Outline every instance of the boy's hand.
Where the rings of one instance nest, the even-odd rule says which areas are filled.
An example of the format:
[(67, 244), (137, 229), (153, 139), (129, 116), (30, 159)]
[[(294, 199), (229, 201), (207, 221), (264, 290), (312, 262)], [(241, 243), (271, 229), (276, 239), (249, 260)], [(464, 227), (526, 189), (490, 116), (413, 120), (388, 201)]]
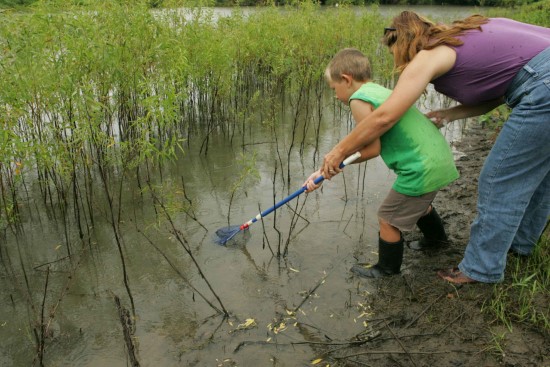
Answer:
[(306, 187), (306, 193), (312, 192), (321, 186), (323, 181), (316, 185), (314, 182), (317, 178), (321, 176), (321, 174), (320, 170), (317, 170), (309, 176), (309, 178), (304, 182), (303, 186)]

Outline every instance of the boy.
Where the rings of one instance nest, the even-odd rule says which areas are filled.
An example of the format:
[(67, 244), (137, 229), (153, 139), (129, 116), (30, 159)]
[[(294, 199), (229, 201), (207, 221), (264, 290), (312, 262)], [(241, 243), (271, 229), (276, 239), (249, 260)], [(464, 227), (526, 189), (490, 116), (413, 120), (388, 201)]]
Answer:
[[(410, 246), (416, 249), (437, 248), (446, 243), (447, 238), (441, 219), (431, 204), (439, 190), (459, 177), (450, 148), (436, 126), (416, 108), (412, 106), (395, 125), (377, 140), (361, 149), (361, 157), (353, 163), (362, 162), (380, 155), (387, 166), (397, 174), (397, 178), (378, 211), (379, 223), (379, 262), (373, 266), (366, 268), (359, 264), (354, 265), (351, 271), (362, 277), (376, 278), (399, 273), (403, 256), (404, 242), (401, 231), (411, 231), (417, 225), (425, 237)], [(345, 104), (349, 104), (355, 122), (362, 120), (382, 103), (390, 95), (391, 91), (371, 81), (371, 73), (369, 59), (357, 49), (347, 48), (337, 53), (328, 65), (325, 74), (330, 88), (334, 90), (338, 100)], [(319, 188), (312, 182), (321, 174), (319, 169), (309, 177), (305, 184), (307, 193)]]

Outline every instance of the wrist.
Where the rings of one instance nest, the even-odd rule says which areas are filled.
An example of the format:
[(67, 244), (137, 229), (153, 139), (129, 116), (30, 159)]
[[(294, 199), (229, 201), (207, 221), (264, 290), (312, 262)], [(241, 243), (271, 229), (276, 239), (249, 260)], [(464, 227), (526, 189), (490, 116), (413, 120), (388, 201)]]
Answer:
[(351, 153), (348, 153), (348, 149), (346, 149), (346, 144), (345, 146), (344, 141), (342, 141), (339, 143), (334, 147), (334, 151), (339, 155), (342, 157), (346, 157)]

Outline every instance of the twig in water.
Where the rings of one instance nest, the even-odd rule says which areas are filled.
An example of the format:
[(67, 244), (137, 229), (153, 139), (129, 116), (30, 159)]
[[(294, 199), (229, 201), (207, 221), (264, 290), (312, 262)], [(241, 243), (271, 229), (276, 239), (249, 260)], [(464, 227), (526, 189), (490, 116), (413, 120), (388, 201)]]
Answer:
[(301, 307), (309, 298), (318, 288), (320, 285), (324, 283), (328, 275), (325, 275), (308, 293), (304, 298), (300, 304), (296, 307), (293, 310), (294, 313), (298, 311)]
[(119, 314), (119, 318), (122, 326), (124, 338), (127, 347), (128, 353), (129, 358), (131, 363), (131, 366), (135, 367), (139, 367), (140, 364), (136, 356), (136, 349), (133, 340), (134, 329), (133, 326), (132, 319), (128, 310), (122, 306), (119, 298), (117, 295), (113, 295), (117, 308)]
[(191, 289), (196, 293), (211, 307), (219, 313), (224, 313), (208, 300), (197, 288), (193, 286), (183, 273), (178, 270), (177, 268), (162, 250), (147, 236), (138, 228), (136, 228), (137, 232), (142, 234), (147, 241), (161, 254), (168, 263), (173, 270), (178, 274)]
[(221, 300), (213, 288), (203, 272), (198, 262), (192, 252), (190, 246), (179, 230), (177, 230), (173, 220), (169, 213), (164, 204), (155, 194), (151, 185), (150, 181), (146, 181), (151, 191), (151, 194), (155, 202), (159, 205), (167, 219), (172, 229), (171, 233), (175, 236), (176, 240), (179, 242), (194, 264), (199, 274), (204, 281), (215, 298), (223, 311), (223, 313), (226, 317), (229, 316), (229, 312), (225, 308)]
[(37, 341), (38, 343), (37, 348), (38, 358), (40, 366), (44, 366), (43, 360), (44, 358), (45, 347), (46, 331), (47, 331), (45, 319), (45, 307), (47, 295), (47, 291), (49, 282), (50, 267), (48, 266), (46, 274), (46, 278), (44, 288), (44, 293), (42, 301), (40, 319), (40, 336)]

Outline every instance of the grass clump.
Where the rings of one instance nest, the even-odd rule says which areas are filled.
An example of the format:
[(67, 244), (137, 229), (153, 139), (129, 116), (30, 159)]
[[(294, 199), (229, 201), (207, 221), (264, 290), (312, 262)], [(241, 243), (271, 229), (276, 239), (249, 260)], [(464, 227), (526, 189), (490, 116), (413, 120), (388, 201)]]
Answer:
[(550, 297), (550, 236), (543, 235), (531, 256), (527, 257), (521, 256), (508, 256), (508, 270), (504, 281), (494, 286), (492, 297), (484, 307), (486, 311), (493, 315), (511, 331), (514, 323), (521, 323), (529, 326), (545, 334), (550, 336), (550, 307), (548, 301)]

